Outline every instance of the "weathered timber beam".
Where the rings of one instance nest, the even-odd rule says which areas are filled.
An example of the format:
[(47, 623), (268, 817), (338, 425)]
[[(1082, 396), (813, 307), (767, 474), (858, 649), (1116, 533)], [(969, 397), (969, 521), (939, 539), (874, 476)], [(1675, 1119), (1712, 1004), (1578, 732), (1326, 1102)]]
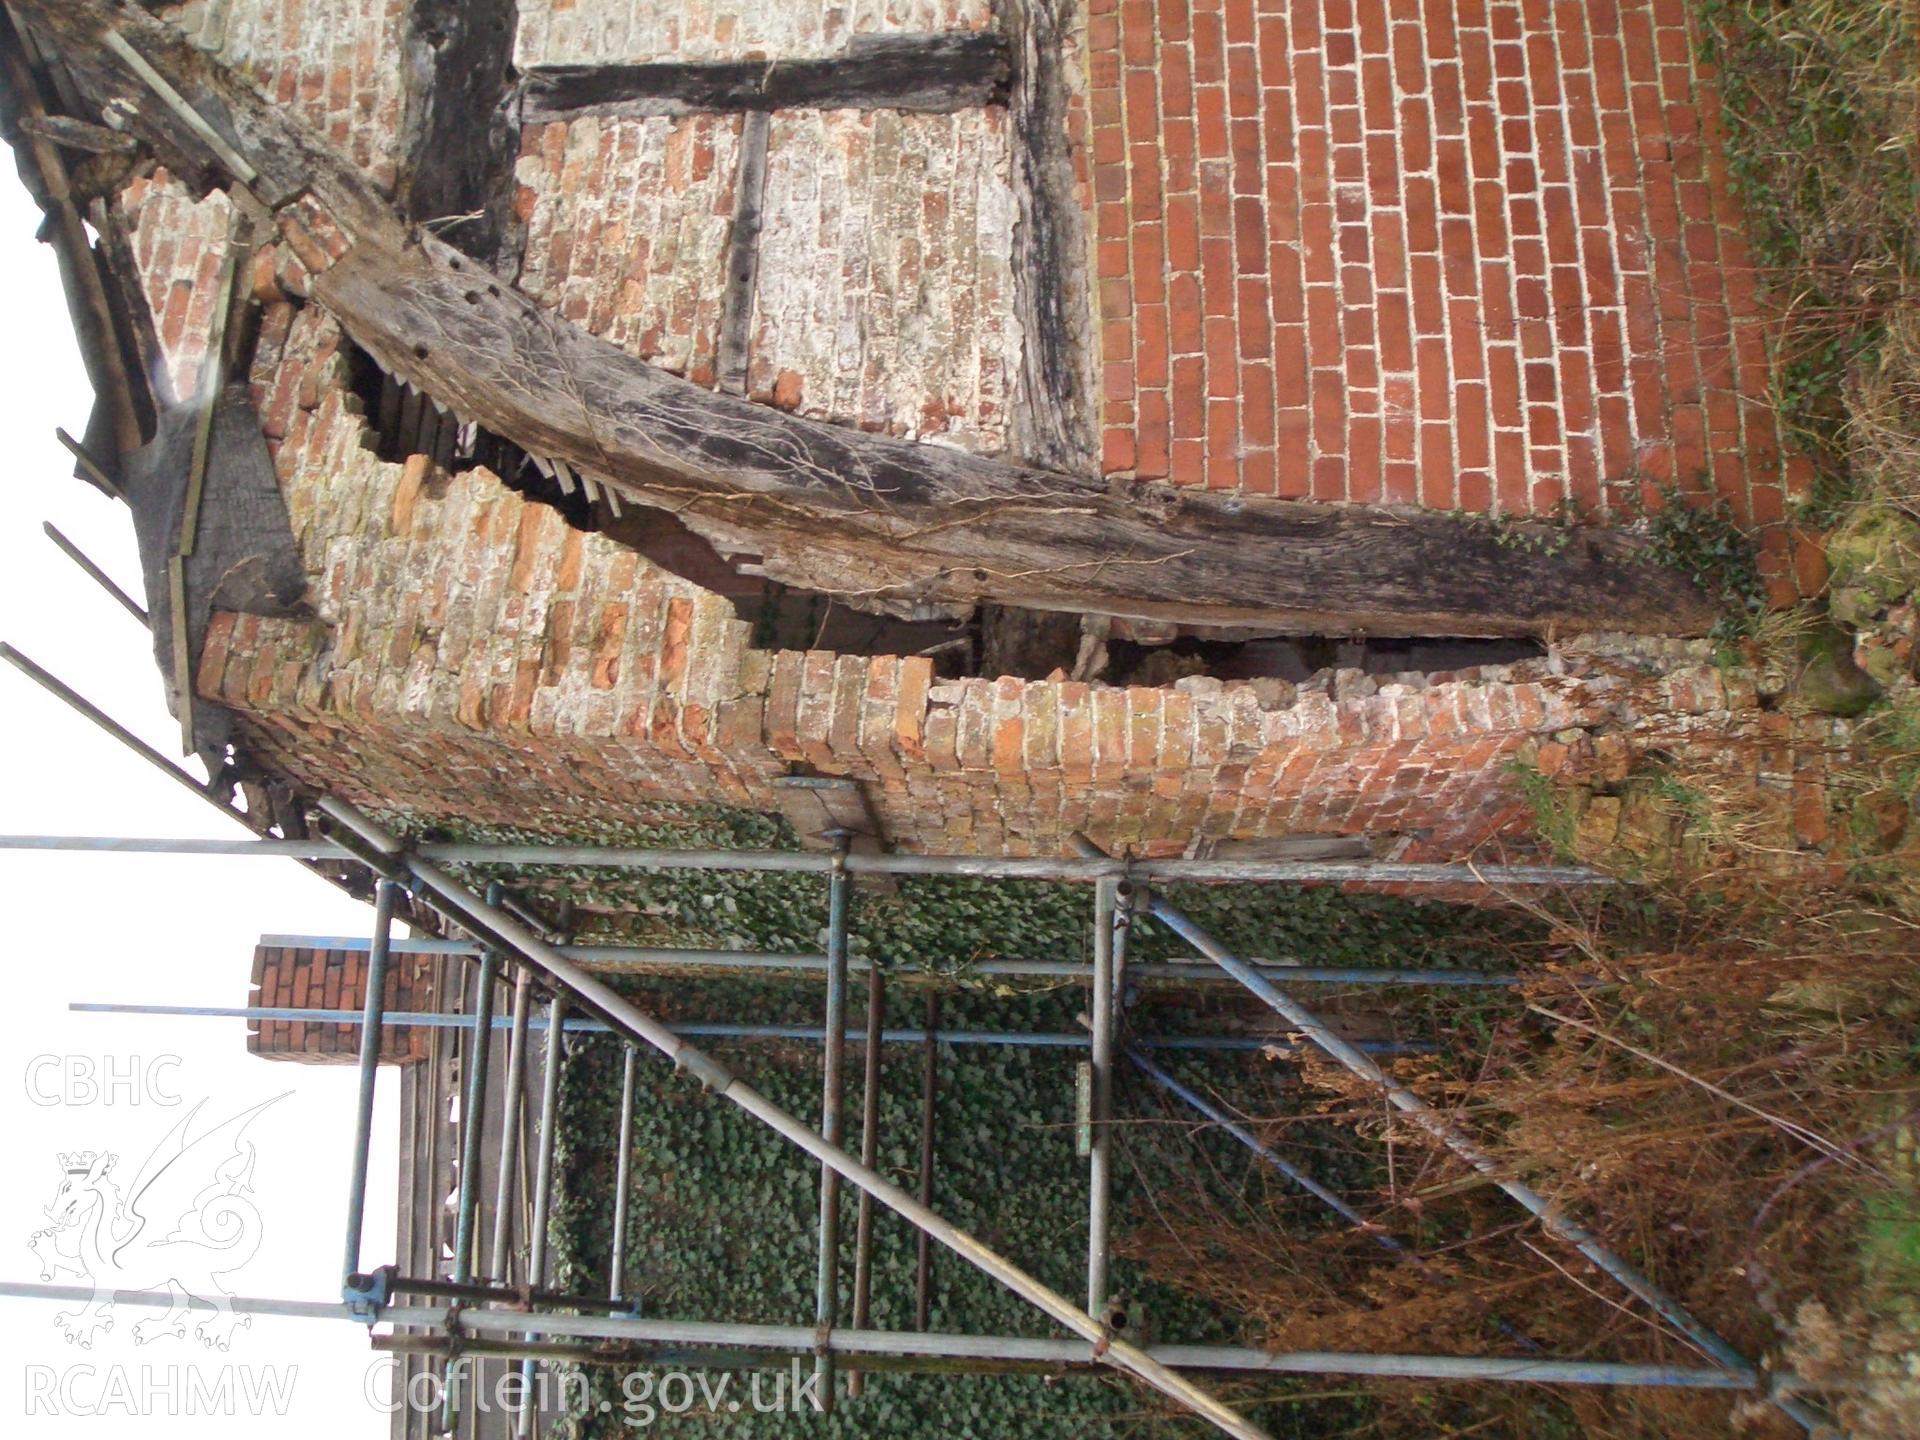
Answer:
[(743, 118), (735, 190), (735, 208), (729, 240), (717, 350), (716, 370), (718, 388), (730, 394), (746, 393), (752, 321), (756, 301), (760, 235), (762, 230), (765, 181), (769, 158), (771, 118), (766, 112), (751, 112)]
[(1074, 0), (1007, 0), (1003, 12), (1013, 47), (1009, 126), (1018, 218), (1013, 234), (1015, 303), (1022, 336), (1019, 382), (1011, 417), (1016, 458), (1052, 470), (1098, 474), (1100, 445), (1093, 306), (1088, 303), (1089, 252), (1072, 159), (1060, 137), (1069, 133), (1072, 98), (1069, 77), (1059, 58), (1078, 46)]
[(1341, 507), (1234, 500), (1155, 487), (1117, 495), (1101, 483), (815, 422), (690, 384), (570, 325), (522, 294), (455, 269), (430, 246), (386, 252), (364, 241), (313, 283), (313, 292), (383, 366), (522, 447), (609, 482), (637, 502), (670, 510), (724, 554), (752, 553), (781, 582), (898, 612), (918, 604), (1003, 603), (1195, 623), (1244, 623), (1381, 634), (1519, 634), (1596, 625), (1654, 630), (1705, 628), (1713, 611), (1679, 574), (1634, 562), (1632, 541), (1614, 532), (1578, 531), (1558, 555), (1501, 544), (1492, 530), (1430, 513), (1388, 514)]
[(135, 82), (88, 40), (109, 13), (182, 93), (216, 99), (261, 176), (260, 190), (288, 202), (309, 189), (351, 241), (341, 258), (312, 277), (312, 294), (382, 366), (454, 410), (548, 461), (560, 460), (633, 503), (669, 511), (725, 554), (755, 554), (771, 578), (891, 614), (991, 601), (1054, 610), (1314, 633), (1521, 635), (1599, 627), (1669, 633), (1701, 632), (1714, 620), (1714, 607), (1679, 573), (1639, 561), (1640, 541), (1621, 530), (1576, 529), (1559, 548), (1504, 545), (1490, 528), (1441, 515), (1265, 501), (1153, 486), (1118, 486), (816, 422), (691, 384), (581, 330), (446, 246), (415, 238), (344, 159), (219, 66), (133, 12), (108, 10), (103, 0), (16, 0), (55, 41), (96, 103), (126, 96)]
[(431, 226), (436, 234), (471, 256), (492, 263), (502, 251), (512, 223), (512, 171), (518, 148), (518, 127), (514, 120), (512, 51), (517, 24), (516, 0), (412, 0), (407, 12), (402, 51), (408, 94), (401, 144), (400, 210), (407, 221)]
[(589, 113), (654, 116), (712, 112), (793, 109), (883, 109), (943, 113), (1006, 102), (1009, 72), (1005, 38), (990, 30), (854, 37), (840, 55), (822, 58), (594, 66), (548, 66), (529, 69), (522, 82), (522, 119), (527, 122), (562, 120)]

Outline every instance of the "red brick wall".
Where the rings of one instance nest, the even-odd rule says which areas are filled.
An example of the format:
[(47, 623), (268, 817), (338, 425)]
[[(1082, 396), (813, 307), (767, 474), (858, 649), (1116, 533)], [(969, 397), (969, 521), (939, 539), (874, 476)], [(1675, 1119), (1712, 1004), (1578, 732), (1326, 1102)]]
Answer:
[[(255, 951), (248, 1005), (255, 1007), (361, 1011), (366, 1001), (366, 952), (284, 948), (260, 946)], [(359, 1057), (361, 1027), (357, 1025), (282, 1020), (249, 1020), (247, 1050), (264, 1058), (314, 1064), (355, 1063)], [(432, 969), (425, 956), (391, 956), (385, 989), (385, 1005), (387, 1012), (433, 1011), (436, 1007)], [(426, 1058), (428, 1032), (417, 1027), (382, 1027), (382, 1063), (406, 1065)]]
[[(1106, 332), (1110, 469), (1157, 473), (1160, 394), (1166, 474), (1257, 491), (1535, 511), (1711, 463), (1715, 483), (1754, 518), (1777, 516), (1781, 493), (1757, 393), (1763, 356), (1709, 116), (1675, 11), (1661, 4), (1516, 5), (1177, 7), (1176, 0), (1128, 0), (1090, 15), (1086, 163)], [(1695, 648), (1614, 652), (1569, 644), (1545, 661), (1457, 676), (1326, 675), (1311, 689), (1192, 680), (1160, 690), (984, 678), (936, 685), (924, 660), (755, 651), (727, 603), (520, 499), (484, 472), (452, 477), (375, 460), (344, 382), (337, 327), (316, 307), (296, 305), (301, 265), (281, 246), (248, 262), (264, 310), (252, 380), (319, 616), (313, 623), (218, 617), (200, 658), (199, 689), (237, 711), (254, 749), (315, 787), (418, 813), (584, 833), (622, 823), (645, 797), (775, 808), (771, 782), (797, 765), (861, 780), (890, 839), (920, 850), (1050, 851), (1074, 830), (1155, 851), (1304, 831), (1400, 835), (1406, 854), (1456, 856), (1496, 838), (1524, 843), (1528, 817), (1508, 762), (1535, 749), (1574, 769), (1623, 744), (1741, 756), (1770, 721)], [(1003, 117), (940, 118), (884, 148), (872, 116), (776, 117), (770, 208), (839, 222), (840, 230), (769, 229), (754, 384), (772, 399), (844, 420), (988, 448), (1002, 444), (1009, 320), (994, 308), (1006, 165)], [(529, 131), (521, 162), (529, 286), (575, 321), (697, 378), (711, 355), (718, 250), (733, 200), (732, 120), (594, 122)], [(191, 391), (224, 234), (225, 201), (192, 203), (160, 175), (123, 196), (178, 393)]]
[(163, 355), (164, 367), (155, 379), (166, 400), (185, 401), (195, 396), (233, 219), (233, 207), (224, 194), (217, 191), (197, 201), (163, 169), (135, 181), (118, 197), (119, 210), (130, 231), (133, 249)]
[(1089, 0), (1088, 75), (1079, 165), (1092, 222), (1103, 345), (1106, 470), (1269, 495), (1514, 513), (1611, 508), (1642, 481), (1674, 480), (1726, 496), (1739, 516), (1765, 525), (1782, 519), (1785, 495), (1750, 262), (1728, 188), (1711, 75), (1693, 60), (1683, 0)]

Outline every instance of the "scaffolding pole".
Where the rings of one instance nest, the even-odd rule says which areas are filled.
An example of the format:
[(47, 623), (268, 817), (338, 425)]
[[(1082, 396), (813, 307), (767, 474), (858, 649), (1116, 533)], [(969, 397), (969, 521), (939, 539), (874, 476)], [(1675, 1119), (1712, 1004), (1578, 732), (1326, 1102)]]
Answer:
[[(795, 972), (824, 976), (828, 964), (824, 954), (587, 945), (556, 945), (556, 952), (592, 970), (619, 973), (676, 973), (687, 970)], [(1473, 969), (1366, 966), (1325, 967), (1262, 959), (1247, 961), (1274, 979), (1292, 983), (1382, 985), (1430, 987), (1511, 987), (1518, 984), (1518, 975)], [(1061, 979), (1091, 984), (1092, 968), (1084, 961), (1005, 958), (974, 961), (957, 977), (908, 969), (890, 971), (902, 980), (935, 982), (979, 978)], [(1214, 963), (1197, 958), (1131, 963), (1124, 968), (1128, 979), (1178, 983), (1232, 984)], [(264, 933), (257, 942), (263, 947), (351, 951), (367, 949), (367, 937)], [(422, 937), (392, 941), (393, 952), (453, 956), (477, 956), (481, 947), (462, 940)], [(884, 958), (849, 956), (850, 976), (888, 967)]]
[[(472, 1278), (482, 1160), (482, 1148), (494, 1014), (494, 994), (499, 962), (498, 952), (486, 947), (482, 952), (475, 981), (474, 1009), (465, 1030), (468, 1044), (463, 1055), (466, 1085), (460, 1116), (461, 1136), (452, 1276), (453, 1284), (466, 1285)], [(450, 1434), (457, 1426), (466, 1367), (457, 1356), (447, 1364), (443, 1427)], [(490, 886), (490, 899), (498, 888)]]
[[(1442, 1114), (1380, 1069), (1377, 1063), (1311, 1011), (1249, 967), (1157, 893), (1147, 897), (1148, 912), (1232, 976), (1285, 1019), (1310, 1042), (1355, 1075), (1382, 1091), (1396, 1109), (1538, 1218), (1546, 1232), (1569, 1245), (1641, 1301), (1710, 1358), (1735, 1373), (1754, 1375), (1754, 1366), (1727, 1341), (1604, 1244), (1591, 1231), (1558, 1215), (1545, 1197), (1507, 1174), (1499, 1163)], [(1807, 1408), (1789, 1400), (1776, 1403), (1811, 1433), (1822, 1423)], [(1075, 842), (1085, 851), (1098, 852), (1091, 841), (1080, 835)]]
[[(822, 1070), (823, 1080), (822, 1116), (819, 1135), (825, 1145), (836, 1148), (840, 1143), (843, 1114), (846, 1028), (849, 884), (845, 864), (849, 836), (839, 832), (834, 837), (835, 848), (829, 882), (826, 1013)], [(820, 1173), (815, 1321), (818, 1344), (813, 1367), (823, 1410), (831, 1415), (836, 1400), (833, 1355), (824, 1342), (837, 1321), (839, 1238), (839, 1172), (823, 1160)]]
[(389, 956), (388, 942), (398, 890), (391, 880), (381, 879), (376, 886), (374, 926), (362, 1009), (355, 1126), (351, 1155), (342, 1279), (344, 1287), (348, 1278), (359, 1271), (372, 1128)]
[[(566, 999), (558, 992), (549, 1000), (546, 1033), (541, 1106), (536, 1137), (537, 1158), (526, 1282), (530, 1288), (544, 1285), (561, 1069), (564, 1046)], [(523, 1437), (529, 1434), (534, 1407), (523, 1403), (516, 1416), (516, 1434)], [(534, 1361), (528, 1360), (522, 1365), (523, 1396), (532, 1392)], [(519, 925), (503, 912), (495, 911), (510, 925)], [(530, 958), (521, 950), (523, 960)]]
[(609, 1300), (618, 1306), (625, 1300), (626, 1236), (630, 1199), (632, 1138), (638, 1050), (629, 1042), (623, 1046), (622, 1087), (617, 1135), (616, 1180), (612, 1223), (613, 1233), (609, 1269)]
[[(1599, 886), (1613, 882), (1587, 867), (1352, 862), (1166, 859), (1133, 861), (1061, 857), (998, 857), (855, 852), (844, 858), (847, 875), (944, 876), (1089, 883), (1130, 874), (1139, 883), (1248, 882), (1470, 886), (1474, 888)], [(423, 842), (411, 851), (422, 863), (503, 866), (829, 874), (833, 856), (811, 851), (669, 850), (590, 846)], [(212, 841), (186, 838), (12, 835), (0, 837), (0, 850), (70, 850), (141, 854), (190, 854), (339, 860), (340, 852), (329, 842), (305, 840)], [(24, 659), (0, 644), (0, 658)]]
[[(381, 872), (397, 871), (410, 875), (436, 908), (486, 942), (496, 944), (536, 966), (629, 1036), (664, 1053), (710, 1090), (747, 1112), (944, 1244), (1066, 1328), (1099, 1347), (1102, 1358), (1176, 1400), (1222, 1430), (1245, 1440), (1265, 1440), (1264, 1433), (1203, 1389), (1158, 1362), (1130, 1342), (1113, 1337), (1106, 1327), (1066, 1298), (1005, 1259), (818, 1134), (601, 981), (553, 951), (539, 936), (497, 907), (489, 906), (437, 866), (406, 851), (401, 842), (355, 809), (334, 798), (324, 798), (320, 808), (343, 830), (342, 845)], [(557, 1050), (557, 1035), (550, 1030), (548, 1043)]]
[(1089, 1199), (1089, 1229), (1087, 1275), (1087, 1308), (1090, 1315), (1103, 1316), (1108, 1289), (1112, 1140), (1111, 1128), (1112, 1078), (1115, 1020), (1113, 951), (1115, 936), (1118, 881), (1104, 878), (1096, 882), (1093, 924), (1093, 964), (1091, 985)]
[(517, 966), (510, 1029), (507, 1072), (504, 1086), (501, 1140), (497, 1165), (495, 1204), (490, 1251), (492, 1277), (504, 1283), (511, 1281), (511, 1212), (513, 1199), (515, 1162), (523, 1123), (526, 1058), (529, 1021), (531, 978), (529, 966)]
[[(925, 1000), (922, 1052), (922, 1072), (919, 1163), (917, 1174), (918, 1202), (923, 1207), (931, 1209), (934, 1189), (935, 1133), (938, 1081), (938, 1030), (942, 1001), (938, 992), (930, 992)], [(923, 1332), (929, 1329), (932, 1250), (932, 1236), (924, 1229), (919, 1229), (916, 1241), (915, 1330)]]
[[(1518, 1357), (1268, 1351), (1234, 1346), (1155, 1345), (1142, 1352), (1156, 1365), (1178, 1370), (1277, 1375), (1341, 1375), (1530, 1384), (1651, 1387), (1764, 1392), (1760, 1376), (1717, 1368)], [(765, 1352), (778, 1363), (813, 1352), (816, 1334), (811, 1327), (686, 1321), (597, 1314), (548, 1314), (501, 1306), (421, 1307), (387, 1306), (378, 1322), (438, 1334), (599, 1340)], [(825, 1340), (836, 1355), (917, 1356), (968, 1360), (1035, 1361), (1065, 1368), (1099, 1364), (1097, 1341), (840, 1329)], [(366, 1324), (346, 1303), (235, 1296), (231, 1306), (238, 1313)], [(92, 1287), (0, 1281), (0, 1297), (84, 1304), (94, 1298)], [(173, 1302), (165, 1292), (120, 1292), (117, 1303), (164, 1309)], [(1802, 1387), (1796, 1376), (1775, 1375), (1772, 1392), (1777, 1400)]]
[[(183, 1018), (233, 1018), (311, 1022), (357, 1027), (363, 1022), (360, 1011), (311, 1007), (229, 1007), (87, 1002), (72, 1002), (70, 1012), (154, 1015)], [(1300, 1047), (1278, 1038), (1238, 1035), (1136, 1036), (1133, 1043), (1149, 1049), (1173, 1052), (1288, 1054)], [(934, 1043), (1025, 1048), (1089, 1049), (1092, 1041), (1086, 1032), (1012, 1032), (955, 1029), (932, 1032)], [(674, 1022), (671, 1028), (681, 1037), (752, 1040), (772, 1039), (822, 1042), (828, 1032), (822, 1027), (750, 1024), (734, 1022)], [(386, 1013), (383, 1023), (387, 1028), (469, 1029), (471, 1016), (413, 1011)], [(1362, 1040), (1358, 1045), (1369, 1054), (1393, 1056), (1431, 1052), (1430, 1044)], [(563, 1022), (567, 1034), (622, 1034), (620, 1028), (600, 1020), (577, 1018)], [(881, 1044), (923, 1044), (929, 1033), (916, 1027), (880, 1030)], [(870, 1033), (863, 1027), (849, 1027), (842, 1031), (844, 1045), (866, 1045)], [(490, 1025), (497, 1030), (513, 1023), (506, 1017), (495, 1015)], [(529, 1027), (544, 1033), (548, 1022), (534, 1018)]]
[[(878, 1163), (879, 1094), (881, 1082), (881, 1050), (885, 1002), (884, 972), (877, 965), (868, 967), (863, 1065), (861, 1163), (870, 1169)], [(873, 1198), (862, 1189), (857, 1197), (853, 1315), (853, 1328), (868, 1329), (871, 1310)], [(848, 1377), (848, 1398), (859, 1398), (865, 1389), (861, 1371), (853, 1370)]]

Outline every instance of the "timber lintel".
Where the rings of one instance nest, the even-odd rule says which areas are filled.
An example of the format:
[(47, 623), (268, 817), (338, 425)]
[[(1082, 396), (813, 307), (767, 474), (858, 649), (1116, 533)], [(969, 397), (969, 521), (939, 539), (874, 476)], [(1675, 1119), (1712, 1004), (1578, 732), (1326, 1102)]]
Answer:
[(522, 119), (529, 123), (565, 120), (588, 114), (667, 116), (697, 113), (791, 109), (882, 109), (944, 113), (1006, 102), (1009, 79), (1008, 49), (1003, 35), (969, 31), (854, 37), (842, 54), (822, 58), (588, 66), (566, 65), (529, 68), (521, 84)]

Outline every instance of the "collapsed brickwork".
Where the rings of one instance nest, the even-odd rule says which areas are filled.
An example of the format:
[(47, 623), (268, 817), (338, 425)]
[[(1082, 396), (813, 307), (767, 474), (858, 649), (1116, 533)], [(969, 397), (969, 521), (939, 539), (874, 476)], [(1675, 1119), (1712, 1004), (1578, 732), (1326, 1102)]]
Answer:
[[(312, 787), (420, 816), (576, 832), (620, 824), (637, 796), (774, 808), (774, 781), (798, 770), (859, 780), (888, 840), (909, 848), (1022, 854), (1058, 850), (1074, 830), (1154, 854), (1305, 832), (1371, 836), (1382, 853), (1438, 859), (1535, 843), (1515, 760), (1579, 776), (1651, 748), (1734, 765), (1782, 723), (1696, 646), (1613, 648), (1564, 639), (1539, 661), (1454, 673), (1373, 676), (1329, 669), (1304, 685), (1192, 677), (1160, 687), (994, 676), (939, 680), (926, 657), (755, 649), (730, 603), (477, 470), (381, 462), (369, 448), (338, 325), (306, 297), (307, 267), (328, 257), (274, 242), (235, 257), (261, 310), (249, 377), (312, 585), (313, 621), (218, 615), (197, 664), (198, 693), (235, 711), (251, 757)], [(1078, 117), (1093, 285), (1081, 299), (1101, 316), (1108, 472), (1318, 500), (1507, 512), (1619, 503), (1623, 487), (1703, 472), (1744, 517), (1777, 520), (1785, 489), (1764, 408), (1762, 336), (1714, 137), (1711, 95), (1673, 6), (1183, 4), (1093, 0)], [(1018, 207), (1007, 109), (994, 104), (943, 115), (836, 109), (774, 114), (747, 385), (755, 400), (825, 419), (992, 454), (1012, 443), (1022, 348), (1010, 235)], [(565, 319), (697, 384), (713, 385), (728, 237), (740, 182), (740, 115), (589, 115), (525, 128), (515, 169), (519, 284)], [(955, 5), (927, 15), (767, 6), (747, 15), (636, 0), (522, 6), (521, 63), (830, 52), (847, 33), (986, 25), (986, 12)], [(265, 22), (213, 34), (213, 7), (179, 12), (271, 94), (287, 88), (381, 180), (400, 112), (363, 68), (397, 69), (391, 5), (326, 9), (328, 44), (276, 62)], [(161, 171), (121, 194), (174, 394), (193, 393), (233, 214), (221, 195), (195, 201)], [(330, 54), (343, 80), (314, 87), (308, 72)], [(1834, 737), (1791, 732), (1788, 743), (1820, 750)]]

